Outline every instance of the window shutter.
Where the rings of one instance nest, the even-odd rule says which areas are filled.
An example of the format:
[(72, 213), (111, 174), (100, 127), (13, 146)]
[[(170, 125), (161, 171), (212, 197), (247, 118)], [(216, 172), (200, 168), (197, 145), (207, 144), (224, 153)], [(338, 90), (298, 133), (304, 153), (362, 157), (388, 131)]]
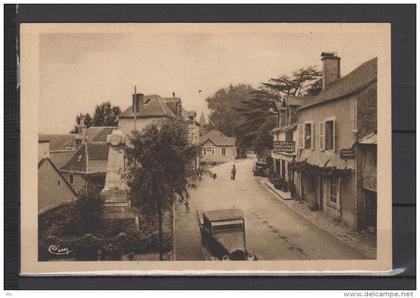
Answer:
[(298, 147), (299, 149), (303, 149), (304, 145), (304, 143), (303, 124), (299, 124), (298, 127)]
[(337, 121), (333, 120), (333, 145), (332, 143), (333, 149), (332, 147), (333, 151), (336, 151), (336, 122)]
[(323, 151), (325, 150), (325, 128), (324, 128), (325, 126), (323, 121), (319, 122), (319, 138), (320, 150)]
[(315, 126), (313, 122), (311, 122), (311, 150), (314, 150), (315, 148)]

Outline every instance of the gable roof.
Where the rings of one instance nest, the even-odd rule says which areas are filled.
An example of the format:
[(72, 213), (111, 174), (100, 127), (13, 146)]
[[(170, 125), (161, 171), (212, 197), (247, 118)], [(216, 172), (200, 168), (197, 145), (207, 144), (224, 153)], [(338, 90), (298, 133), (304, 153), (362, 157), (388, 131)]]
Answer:
[(364, 89), (373, 83), (377, 81), (377, 58), (374, 58), (364, 63), (345, 76), (339, 79), (330, 85), (324, 90), (319, 94), (312, 99), (309, 103), (302, 106), (297, 109), (300, 110), (319, 104), (332, 100), (346, 97), (358, 92)]
[[(158, 95), (145, 95), (144, 98), (144, 104), (140, 110), (136, 113), (136, 117), (140, 118), (155, 117), (175, 117), (175, 115), (165, 102), (163, 98)], [(132, 106), (129, 106), (124, 112), (119, 115), (119, 118), (134, 118), (134, 115)]]
[(111, 134), (115, 127), (103, 126), (90, 126), (86, 131), (86, 137), (88, 142), (106, 142), (107, 135)]
[(62, 168), (67, 162), (71, 159), (75, 152), (75, 150), (69, 151), (71, 150), (61, 150), (59, 151), (50, 151), (49, 155), (49, 159), (53, 162), (58, 169)]
[(229, 137), (225, 136), (222, 132), (215, 130), (213, 130), (208, 133), (200, 138), (200, 143), (202, 144), (209, 140), (214, 144), (217, 146), (235, 146), (237, 140), (233, 137)]
[(38, 141), (41, 142), (49, 142), (50, 144), (50, 149), (51, 151), (60, 150), (65, 150), (66, 148), (66, 144), (70, 144), (77, 136), (76, 134), (39, 134)]
[(44, 158), (40, 160), (38, 164), (38, 171), (44, 163), (45, 162), (49, 162), (54, 170), (65, 183), (66, 186), (70, 189), (73, 194), (77, 196), (77, 194), (76, 192), (66, 179), (63, 177), (61, 173), (53, 162), (48, 158)]
[(108, 157), (109, 148), (107, 143), (103, 142), (87, 142), (82, 144), (69, 161), (61, 169), (61, 171), (81, 173), (83, 174), (104, 173), (106, 172)]

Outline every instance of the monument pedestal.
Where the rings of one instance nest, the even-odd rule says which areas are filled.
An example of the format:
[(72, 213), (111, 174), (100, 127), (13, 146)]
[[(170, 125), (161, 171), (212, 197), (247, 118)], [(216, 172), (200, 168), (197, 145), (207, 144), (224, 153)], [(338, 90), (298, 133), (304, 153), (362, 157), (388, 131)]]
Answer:
[(104, 202), (104, 218), (109, 219), (116, 219), (131, 218), (135, 220), (137, 217), (137, 212), (135, 208), (131, 208), (131, 203), (129, 197), (129, 190), (122, 176), (125, 170), (124, 149), (123, 151), (125, 137), (120, 130), (114, 130), (111, 134), (107, 136), (107, 140), (109, 148), (105, 185), (100, 195)]

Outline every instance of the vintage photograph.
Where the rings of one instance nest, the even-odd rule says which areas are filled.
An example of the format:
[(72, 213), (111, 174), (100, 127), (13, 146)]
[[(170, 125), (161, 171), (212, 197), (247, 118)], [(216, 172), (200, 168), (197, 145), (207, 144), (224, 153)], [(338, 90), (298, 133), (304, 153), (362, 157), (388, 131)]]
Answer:
[[(37, 143), (29, 149), (37, 152), (37, 160), (28, 160), (38, 171), (32, 179), (37, 188), (30, 196), (36, 209), (24, 209), (37, 220), (31, 224), (37, 243), (34, 247), (37, 264), (82, 262), (87, 269), (90, 264), (127, 261), (140, 264), (144, 261), (195, 261), (194, 270), (219, 261), (246, 261), (248, 268), (264, 261), (322, 262), (339, 261), (366, 261), (365, 270), (375, 268), (369, 261), (390, 260), (391, 252), (388, 239), (392, 235), (385, 210), (391, 207), (390, 193), (380, 188), (379, 163), (391, 164), (377, 152), (391, 145), (386, 135), (381, 134), (390, 119), (382, 119), (378, 106), (390, 104), (380, 91), (390, 90), (380, 72), (389, 73), (389, 59), (383, 45), (390, 28), (379, 24), (269, 24), (146, 24), (126, 25), (128, 30), (118, 30), (118, 25), (50, 25), (50, 31), (28, 26), (22, 37), (36, 35), (37, 77), (28, 75), (22, 82), (22, 90), (28, 81), (37, 80), (36, 99), (31, 117), (37, 118), (30, 132), (36, 132)], [(233, 266), (242, 262), (219, 262)], [(25, 100), (33, 101), (27, 90)]]

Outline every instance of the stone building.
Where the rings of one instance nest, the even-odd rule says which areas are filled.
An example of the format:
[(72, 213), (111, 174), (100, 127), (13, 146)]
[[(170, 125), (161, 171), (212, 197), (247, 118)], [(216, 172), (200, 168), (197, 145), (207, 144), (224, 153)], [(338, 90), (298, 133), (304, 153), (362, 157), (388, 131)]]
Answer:
[[(340, 58), (334, 53), (322, 53), (323, 69), (323, 89), (320, 94), (312, 98), (306, 103), (297, 108), (297, 148), (295, 161), (288, 168), (295, 174), (295, 182), (299, 195), (311, 204), (313, 209), (322, 211), (357, 230), (364, 230), (376, 220), (376, 197), (372, 195), (366, 195), (363, 189), (363, 164), (367, 170), (366, 160), (372, 161), (376, 159), (376, 146), (365, 150), (366, 145), (361, 142), (368, 135), (376, 132), (377, 126), (377, 58), (366, 62), (345, 76), (340, 77)], [(370, 176), (376, 176), (376, 166), (369, 166)], [(369, 150), (370, 156), (362, 152)]]

